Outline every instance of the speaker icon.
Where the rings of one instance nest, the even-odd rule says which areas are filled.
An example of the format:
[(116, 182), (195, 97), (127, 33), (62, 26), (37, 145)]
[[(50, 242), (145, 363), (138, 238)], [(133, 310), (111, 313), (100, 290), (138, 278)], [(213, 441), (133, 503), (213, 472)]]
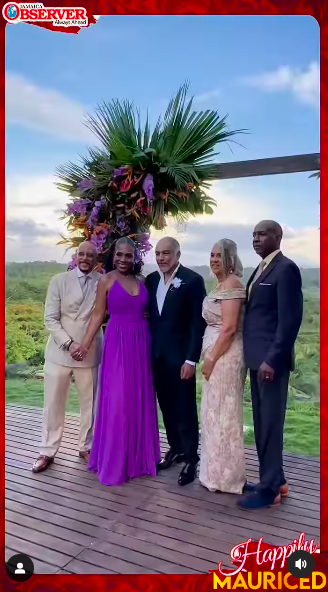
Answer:
[(302, 569), (306, 568), (307, 564), (307, 561), (305, 560), (300, 559), (296, 561), (295, 560), (295, 565), (297, 568), (301, 570)]
[(296, 551), (290, 555), (287, 561), (287, 567), (289, 572), (295, 577), (300, 579), (309, 577), (315, 568), (315, 560), (312, 554), (306, 551), (298, 550), (300, 551)]

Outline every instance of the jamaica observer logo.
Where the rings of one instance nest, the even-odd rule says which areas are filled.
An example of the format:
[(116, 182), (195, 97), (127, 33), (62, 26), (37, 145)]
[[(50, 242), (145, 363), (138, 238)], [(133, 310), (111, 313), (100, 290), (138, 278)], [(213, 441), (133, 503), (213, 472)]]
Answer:
[(82, 7), (54, 7), (52, 8), (46, 7), (41, 3), (31, 4), (33, 3), (21, 3), (7, 2), (2, 9), (2, 16), (8, 23), (29, 22), (51, 22), (55, 26), (68, 26), (88, 27), (88, 18), (86, 9)]

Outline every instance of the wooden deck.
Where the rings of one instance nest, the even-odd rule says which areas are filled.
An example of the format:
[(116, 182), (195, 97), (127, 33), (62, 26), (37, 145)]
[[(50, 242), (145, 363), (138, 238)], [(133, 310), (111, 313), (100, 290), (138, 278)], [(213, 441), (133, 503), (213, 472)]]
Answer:
[[(8, 406), (6, 412), (6, 559), (17, 553), (28, 554), (33, 560), (36, 573), (121, 574), (161, 573), (170, 574), (205, 573), (215, 568), (221, 559), (226, 567), (230, 566), (229, 552), (232, 546), (250, 537), (256, 539), (263, 535), (265, 542), (280, 545), (289, 543), (302, 532), (319, 543), (319, 460), (285, 454), (285, 468), (291, 491), (290, 496), (279, 506), (264, 511), (244, 512), (236, 507), (236, 496), (208, 492), (196, 482), (184, 488), (177, 486), (179, 467), (174, 467), (155, 478), (139, 478), (121, 487), (105, 487), (99, 483), (96, 476), (88, 472), (77, 454), (78, 417), (68, 415), (62, 446), (53, 465), (43, 474), (33, 475), (30, 468), (37, 455), (41, 428), (42, 410), (19, 406)], [(257, 479), (257, 461), (254, 449), (247, 449), (247, 475), (250, 480)], [(162, 434), (162, 449), (167, 449), (165, 438)]]

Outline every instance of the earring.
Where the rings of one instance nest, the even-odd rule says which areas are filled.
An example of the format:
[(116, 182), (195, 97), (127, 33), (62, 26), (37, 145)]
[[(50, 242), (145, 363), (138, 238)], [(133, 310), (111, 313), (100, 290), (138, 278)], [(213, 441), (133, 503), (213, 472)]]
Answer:
[(233, 269), (230, 269), (229, 272), (229, 274), (233, 274)]

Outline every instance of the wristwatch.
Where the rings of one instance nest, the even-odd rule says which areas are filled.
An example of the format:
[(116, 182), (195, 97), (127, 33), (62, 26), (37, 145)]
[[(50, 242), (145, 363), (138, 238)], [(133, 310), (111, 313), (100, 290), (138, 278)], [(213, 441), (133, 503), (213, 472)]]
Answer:
[(71, 345), (74, 341), (72, 338), (70, 340), (63, 344), (62, 349), (67, 350), (65, 351), (69, 351), (69, 349)]

